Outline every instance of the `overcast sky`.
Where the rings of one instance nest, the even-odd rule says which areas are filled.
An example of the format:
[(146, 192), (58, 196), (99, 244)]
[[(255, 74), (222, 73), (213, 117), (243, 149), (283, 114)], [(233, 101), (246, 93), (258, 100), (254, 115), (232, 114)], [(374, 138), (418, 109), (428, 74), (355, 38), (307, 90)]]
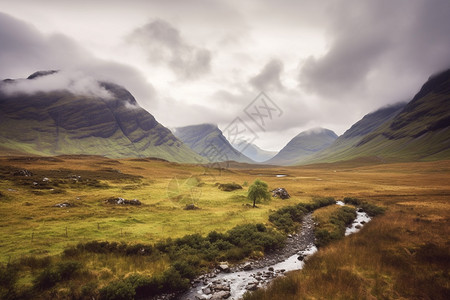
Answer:
[[(23, 78), (38, 70), (59, 69), (71, 78), (87, 78), (113, 81), (126, 87), (135, 95), (139, 104), (153, 114), (159, 122), (170, 128), (201, 123), (214, 123), (224, 130), (237, 118), (257, 135), (255, 144), (267, 150), (278, 150), (301, 131), (320, 126), (333, 130), (339, 135), (366, 114), (382, 106), (410, 100), (430, 75), (450, 66), (450, 0), (324, 0), (320, 1), (294, 0), (233, 0), (229, 1), (193, 0), (128, 0), (16, 0), (0, 2), (0, 78)], [(262, 90), (269, 98), (266, 109), (259, 98), (253, 102)], [(251, 114), (255, 105), (260, 108), (259, 114)], [(263, 127), (257, 120), (264, 121)]]

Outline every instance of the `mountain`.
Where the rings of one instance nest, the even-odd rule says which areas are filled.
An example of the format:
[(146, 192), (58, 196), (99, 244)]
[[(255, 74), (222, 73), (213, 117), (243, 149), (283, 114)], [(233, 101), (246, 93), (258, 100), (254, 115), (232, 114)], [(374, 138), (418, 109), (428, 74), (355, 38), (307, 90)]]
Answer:
[(7, 79), (0, 83), (0, 141), (3, 149), (8, 149), (30, 154), (45, 155), (74, 154), (85, 154), (102, 155), (114, 158), (129, 157), (155, 157), (180, 162), (197, 162), (203, 159), (180, 141), (166, 128), (157, 122), (153, 116), (138, 105), (136, 100), (129, 91), (118, 85), (112, 83), (95, 81), (92, 85), (102, 92), (98, 95), (94, 93), (79, 93), (65, 89), (24, 91), (20, 90), (8, 91), (18, 86), (35, 86), (44, 83), (57, 86), (62, 79), (57, 71), (40, 71), (31, 75), (26, 79), (13, 80)]
[[(377, 157), (381, 159), (396, 161), (414, 161), (427, 160), (450, 159), (450, 69), (430, 77), (410, 102), (403, 106), (400, 105), (382, 109), (365, 117), (349, 129), (361, 129), (360, 134), (352, 135), (352, 133), (359, 132), (354, 130), (346, 134), (350, 141), (345, 144), (345, 139), (339, 139), (327, 149), (311, 158), (307, 163), (318, 162), (331, 162), (354, 159), (360, 157)], [(377, 122), (371, 124), (379, 126), (366, 126), (371, 119), (376, 119), (376, 115), (383, 115), (383, 123)]]
[(279, 165), (293, 165), (305, 160), (310, 156), (317, 152), (326, 148), (332, 144), (336, 140), (337, 136), (333, 131), (322, 128), (315, 128), (300, 133), (291, 140), (285, 147), (280, 150), (280, 152), (271, 159), (265, 162), (268, 164)]
[(331, 161), (342, 160), (348, 159), (349, 152), (359, 143), (364, 136), (374, 131), (384, 123), (392, 119), (405, 107), (406, 103), (398, 103), (393, 105), (384, 107), (366, 115), (359, 121), (353, 125), (342, 135), (337, 138), (330, 146), (323, 150), (318, 152), (309, 158), (307, 162), (325, 162), (331, 159)]
[(174, 135), (196, 152), (211, 162), (228, 161), (234, 161), (248, 163), (253, 163), (253, 161), (249, 158), (235, 149), (225, 137), (220, 129), (216, 125), (210, 124), (201, 124), (197, 125), (176, 128), (174, 131)]
[(276, 151), (270, 151), (264, 150), (258, 147), (257, 145), (243, 141), (244, 142), (234, 144), (233, 142), (232, 145), (235, 149), (239, 151), (238, 149), (244, 149), (241, 151), (240, 152), (256, 162), (263, 162), (268, 160), (275, 156), (278, 152)]

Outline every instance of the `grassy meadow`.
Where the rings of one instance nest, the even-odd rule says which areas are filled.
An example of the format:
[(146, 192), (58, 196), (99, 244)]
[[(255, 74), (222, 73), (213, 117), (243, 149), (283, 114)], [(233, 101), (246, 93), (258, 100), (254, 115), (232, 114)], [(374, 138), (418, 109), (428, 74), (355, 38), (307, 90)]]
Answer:
[[(32, 283), (39, 267), (34, 268), (29, 265), (46, 265), (45, 259), (58, 262), (64, 250), (93, 240), (132, 244), (152, 244), (193, 234), (207, 235), (211, 231), (224, 233), (238, 225), (263, 223), (270, 229), (269, 214), (282, 207), (309, 202), (316, 196), (336, 198), (355, 197), (387, 209), (384, 215), (378, 216), (358, 233), (323, 247), (302, 272), (292, 274), (284, 281), (277, 281), (271, 290), (258, 292), (253, 299), (319, 299), (334, 295), (342, 299), (383, 298), (414, 298), (419, 281), (425, 284), (434, 277), (439, 287), (434, 289), (438, 294), (449, 287), (448, 263), (450, 204), (450, 161), (410, 163), (375, 164), (371, 161), (328, 164), (298, 167), (254, 167), (242, 164), (229, 165), (222, 164), (222, 170), (195, 165), (180, 164), (152, 159), (124, 159), (116, 160), (92, 156), (60, 156), (56, 157), (0, 157), (0, 261), (3, 265), (16, 262), (24, 267), (19, 283), (25, 285)], [(85, 266), (84, 275), (67, 285), (61, 285), (52, 297), (76, 293), (83, 295), (83, 289), (89, 289), (88, 281), (96, 281), (99, 288), (107, 282), (137, 273), (151, 275), (166, 271), (170, 264), (167, 256), (120, 256), (109, 253), (92, 253), (83, 257)], [(270, 189), (284, 186), (292, 196), (289, 200), (272, 199), (253, 208), (246, 198), (247, 188), (257, 178), (268, 183)], [(142, 206), (106, 204), (106, 199), (120, 197), (129, 200), (138, 199)], [(234, 183), (242, 185), (243, 189), (228, 192), (219, 190), (217, 183)], [(327, 218), (334, 207), (317, 209), (318, 218)], [(33, 176), (12, 176), (16, 171), (27, 169)], [(435, 258), (423, 254), (428, 247), (437, 253)], [(417, 279), (405, 276), (411, 272), (427, 278)], [(193, 203), (200, 209), (184, 210), (185, 205)], [(60, 203), (69, 203), (70, 207), (53, 207)], [(441, 262), (447, 258), (447, 266)]]

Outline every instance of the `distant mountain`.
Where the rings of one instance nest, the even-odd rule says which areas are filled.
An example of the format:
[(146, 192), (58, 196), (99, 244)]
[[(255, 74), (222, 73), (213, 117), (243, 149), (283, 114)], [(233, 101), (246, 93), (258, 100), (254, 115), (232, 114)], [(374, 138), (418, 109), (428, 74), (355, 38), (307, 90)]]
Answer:
[[(427, 160), (450, 159), (450, 69), (431, 77), (409, 103), (378, 110), (378, 111), (365, 117), (349, 130), (361, 128), (360, 134), (352, 135), (355, 130), (347, 134), (348, 140), (339, 139), (327, 149), (311, 158), (308, 162), (330, 162), (354, 159), (354, 158), (375, 156), (384, 159), (396, 161), (410, 161)], [(367, 126), (371, 120), (375, 120), (379, 115), (384, 117), (378, 119), (385, 121), (372, 123), (373, 126)], [(363, 128), (370, 128), (367, 132)]]
[(154, 117), (140, 106), (130, 92), (118, 85), (107, 82), (96, 82), (97, 87), (103, 91), (107, 97), (103, 97), (92, 94), (81, 94), (63, 89), (48, 91), (24, 92), (18, 91), (11, 93), (8, 89), (20, 84), (35, 84), (45, 77), (46, 83), (59, 82), (58, 71), (40, 71), (31, 75), (26, 79), (15, 80), (7, 79), (0, 83), (0, 141), (3, 150), (8, 149), (30, 154), (45, 155), (74, 154), (85, 154), (102, 155), (114, 158), (129, 157), (156, 157), (179, 162), (196, 162), (203, 159), (180, 141), (166, 128), (157, 122)]
[(275, 156), (278, 152), (276, 151), (270, 151), (264, 150), (258, 147), (257, 145), (243, 141), (242, 143), (232, 144), (233, 146), (236, 150), (243, 149), (241, 152), (240, 150), (240, 152), (256, 162), (263, 162), (268, 160)]
[(210, 124), (202, 124), (198, 125), (195, 125), (183, 127), (175, 128), (174, 135), (182, 141), (193, 150), (211, 162), (224, 161), (233, 161), (249, 163), (253, 163), (253, 160), (236, 150), (225, 137), (220, 129), (216, 125)]
[(268, 164), (279, 165), (291, 165), (300, 163), (315, 153), (328, 147), (336, 140), (337, 136), (333, 131), (322, 128), (315, 128), (300, 133), (295, 137), (276, 155), (271, 159), (265, 162)]

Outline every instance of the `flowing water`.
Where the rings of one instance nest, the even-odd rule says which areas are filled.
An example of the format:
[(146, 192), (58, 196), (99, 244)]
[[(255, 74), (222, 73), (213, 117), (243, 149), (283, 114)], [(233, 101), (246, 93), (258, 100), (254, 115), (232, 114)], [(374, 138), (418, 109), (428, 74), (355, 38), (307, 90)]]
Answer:
[[(271, 281), (277, 277), (282, 276), (287, 272), (302, 269), (309, 256), (317, 252), (316, 246), (310, 242), (313, 235), (313, 225), (311, 215), (309, 215), (304, 222), (301, 233), (292, 238), (292, 243), (299, 243), (300, 251), (287, 247), (288, 251), (296, 253), (282, 259), (268, 260), (262, 265), (247, 263), (235, 268), (229, 273), (218, 272), (218, 271), (199, 277), (190, 291), (183, 295), (182, 299), (188, 299), (192, 300), (201, 299), (226, 299), (235, 300), (240, 299), (247, 291), (267, 286)], [(372, 219), (364, 212), (357, 210), (357, 216), (351, 226), (346, 229), (345, 236), (358, 232), (363, 226)], [(339, 200), (336, 205), (345, 205)]]

